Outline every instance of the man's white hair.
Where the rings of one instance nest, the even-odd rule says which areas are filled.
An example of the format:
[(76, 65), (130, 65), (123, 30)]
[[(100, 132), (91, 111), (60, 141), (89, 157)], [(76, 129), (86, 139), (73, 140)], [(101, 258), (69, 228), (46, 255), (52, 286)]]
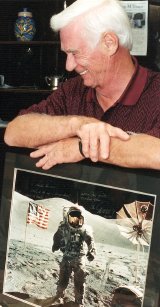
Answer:
[(120, 45), (130, 50), (131, 50), (132, 46), (132, 33), (130, 23), (128, 17), (119, 0), (76, 0), (73, 4), (69, 6), (57, 15), (52, 16), (50, 23), (51, 27), (54, 31), (58, 31), (72, 22), (80, 22), (80, 25), (84, 28), (80, 28), (81, 32), (87, 35), (88, 40), (92, 43), (92, 46), (95, 46), (98, 42), (102, 34), (110, 31), (115, 33), (119, 39)]

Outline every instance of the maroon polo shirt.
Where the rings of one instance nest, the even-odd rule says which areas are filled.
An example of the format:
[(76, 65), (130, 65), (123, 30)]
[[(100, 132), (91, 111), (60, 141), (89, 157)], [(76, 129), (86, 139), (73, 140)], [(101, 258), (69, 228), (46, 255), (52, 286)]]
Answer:
[(45, 113), (52, 115), (82, 115), (96, 118), (121, 128), (125, 131), (136, 133), (146, 133), (160, 138), (160, 73), (152, 71), (139, 65), (135, 59), (135, 72), (125, 90), (121, 96), (111, 108), (104, 112), (97, 100), (95, 92), (95, 89), (84, 86), (82, 78), (79, 76), (68, 80), (61, 84), (57, 90), (52, 92), (52, 94), (38, 104), (33, 105), (27, 109), (20, 112), (20, 114), (25, 114), (31, 112)]

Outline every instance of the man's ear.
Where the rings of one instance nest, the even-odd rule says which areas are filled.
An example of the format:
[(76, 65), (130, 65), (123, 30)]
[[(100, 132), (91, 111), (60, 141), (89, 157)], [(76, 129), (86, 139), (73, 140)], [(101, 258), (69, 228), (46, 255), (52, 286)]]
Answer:
[(110, 56), (115, 54), (119, 46), (119, 40), (116, 34), (112, 32), (105, 32), (104, 34), (103, 32), (102, 38), (102, 42), (103, 48), (107, 49), (107, 51)]

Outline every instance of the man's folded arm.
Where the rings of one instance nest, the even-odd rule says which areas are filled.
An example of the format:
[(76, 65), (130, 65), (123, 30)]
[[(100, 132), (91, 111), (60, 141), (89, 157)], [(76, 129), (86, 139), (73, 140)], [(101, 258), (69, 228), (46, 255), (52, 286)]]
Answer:
[(124, 167), (131, 168), (144, 168), (155, 169), (160, 170), (160, 139), (146, 134), (138, 134), (130, 136), (129, 140), (125, 141), (120, 140), (115, 138), (111, 138), (110, 149), (110, 153), (108, 159), (99, 159), (101, 162), (108, 163)]
[(15, 118), (8, 124), (5, 132), (4, 139), (5, 143), (10, 146), (25, 147), (32, 148), (36, 148), (42, 145), (48, 144), (69, 137), (75, 136), (75, 131), (77, 131), (83, 123), (85, 124), (89, 122), (95, 122), (99, 121), (93, 118), (78, 116), (53, 116), (46, 114), (33, 113), (29, 113), (24, 115), (20, 115)]
[[(128, 134), (121, 129), (112, 126), (99, 120), (92, 117), (73, 115), (57, 116), (53, 116), (46, 114), (32, 113), (27, 114), (18, 116), (9, 123), (7, 127), (5, 132), (4, 139), (7, 144), (11, 146), (24, 147), (32, 148), (36, 148), (40, 146), (48, 144), (64, 139), (71, 137), (78, 136), (82, 137), (83, 141), (86, 137), (86, 135), (91, 136), (91, 140), (100, 138), (107, 139), (111, 136), (117, 137), (121, 139), (125, 139), (128, 138)], [(90, 139), (87, 140), (90, 142)]]
[[(144, 168), (155, 169), (160, 170), (160, 139), (148, 135), (142, 134), (130, 136), (129, 140), (125, 141), (112, 137), (110, 143), (110, 151), (108, 159), (104, 159), (99, 156), (98, 161), (105, 163), (117, 165), (122, 167), (133, 168)], [(72, 137), (55, 142), (55, 143), (42, 146), (38, 149), (31, 153), (31, 157), (39, 160), (36, 162), (36, 166), (42, 168), (46, 170), (51, 168), (57, 164), (66, 163), (77, 162), (85, 159), (81, 152), (84, 148), (79, 148), (79, 137)], [(87, 157), (90, 159), (92, 157)]]

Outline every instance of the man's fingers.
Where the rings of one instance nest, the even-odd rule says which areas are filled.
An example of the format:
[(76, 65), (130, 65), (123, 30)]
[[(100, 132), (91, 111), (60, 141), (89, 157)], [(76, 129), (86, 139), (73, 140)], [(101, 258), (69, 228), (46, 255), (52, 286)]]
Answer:
[(90, 141), (89, 154), (90, 159), (94, 162), (97, 162), (98, 161), (99, 151), (99, 141), (98, 139), (94, 137), (93, 139), (91, 135), (90, 137)]
[(54, 156), (50, 153), (48, 154), (47, 154), (40, 159), (36, 164), (36, 167), (41, 168), (45, 170), (47, 170), (56, 165), (57, 164), (53, 157)]
[[(109, 155), (109, 151), (110, 137), (107, 129), (107, 125), (105, 123), (101, 122), (97, 124), (93, 123), (84, 125), (80, 131), (79, 129), (79, 136), (81, 137), (82, 145), (82, 149), (84, 154), (86, 158), (90, 158), (93, 162), (99, 161), (99, 157), (105, 159), (107, 159)], [(112, 127), (112, 126), (109, 125), (110, 131)], [(111, 130), (112, 134), (114, 133)]]
[(109, 155), (109, 152), (110, 138), (108, 134), (109, 133), (107, 133), (102, 130), (103, 131), (97, 131), (99, 132), (95, 135), (94, 131), (90, 132), (90, 146), (89, 155), (90, 159), (94, 162), (96, 162), (100, 159), (98, 158), (107, 159)]
[(126, 132), (121, 129), (100, 121), (100, 122), (96, 123), (92, 123), (83, 125), (78, 131), (77, 134), (81, 139), (82, 145), (82, 149), (83, 153), (86, 158), (90, 158), (93, 162), (97, 162), (100, 159), (106, 159), (109, 157), (110, 145), (110, 138), (112, 137), (122, 139), (120, 140), (125, 141), (129, 139), (129, 136)]
[(104, 134), (100, 135), (99, 153), (99, 157), (103, 159), (107, 159), (109, 157), (110, 145), (110, 137), (108, 133), (105, 133), (105, 136)]
[(44, 156), (46, 153), (44, 149), (45, 148), (40, 148), (38, 149), (37, 149), (34, 151), (30, 153), (30, 157), (33, 158), (38, 158)]
[(36, 163), (36, 167), (42, 167), (46, 164), (48, 160), (48, 156), (46, 155), (37, 162)]
[[(33, 158), (40, 158), (38, 162), (36, 162), (36, 167), (42, 168), (47, 170), (48, 169), (53, 165), (51, 165), (50, 167), (51, 161), (50, 153), (49, 152), (47, 153), (44, 147), (42, 148), (40, 148), (36, 150), (35, 151), (30, 153), (30, 157)], [(53, 160), (52, 163), (53, 164)]]
[(110, 125), (111, 124), (106, 124), (107, 126), (107, 128), (106, 128), (110, 137), (116, 137), (122, 140), (128, 140), (130, 137), (127, 133), (120, 128), (115, 127)]

